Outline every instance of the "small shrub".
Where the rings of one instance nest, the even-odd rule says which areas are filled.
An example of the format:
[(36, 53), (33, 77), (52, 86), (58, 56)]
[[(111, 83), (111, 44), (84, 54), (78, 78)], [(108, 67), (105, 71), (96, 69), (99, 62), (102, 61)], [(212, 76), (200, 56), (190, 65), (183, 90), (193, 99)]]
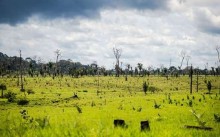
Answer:
[(203, 114), (205, 113), (201, 114), (198, 114), (195, 112), (196, 111), (192, 109), (191, 112), (195, 117), (198, 123), (201, 127), (205, 127), (206, 122), (202, 120)]
[(25, 89), (20, 89), (21, 92), (25, 92)]
[(189, 100), (189, 96), (187, 94), (187, 100)]
[(78, 95), (76, 94), (78, 93), (74, 93), (73, 98), (75, 99), (79, 99)]
[(189, 104), (188, 102), (189, 107), (192, 107), (193, 103), (192, 100), (189, 100)]
[(82, 113), (82, 110), (77, 104), (73, 107), (77, 107), (76, 108), (78, 112), (78, 113)]
[(83, 90), (83, 92), (89, 92), (87, 90)]
[(150, 86), (149, 89), (149, 91), (154, 92), (156, 91), (156, 88), (152, 86)]
[(29, 103), (30, 102), (26, 99), (21, 99), (16, 103), (19, 105), (28, 105)]
[(32, 94), (36, 94), (35, 93), (32, 89), (28, 89), (27, 91), (28, 95)]
[(16, 98), (16, 94), (10, 91), (9, 92), (5, 94), (5, 96), (8, 100), (8, 102), (14, 102)]
[(92, 107), (96, 105), (94, 101), (92, 101), (91, 106)]
[(203, 96), (203, 100), (205, 100), (205, 95), (201, 95)]
[(156, 100), (155, 102), (154, 100), (154, 107), (155, 109), (159, 109), (161, 105), (157, 104)]
[(148, 91), (148, 86), (146, 82), (146, 80), (143, 84), (143, 90), (146, 96), (147, 89)]
[(44, 128), (49, 125), (49, 118), (50, 117), (46, 116), (43, 118), (39, 118), (34, 120), (37, 122), (41, 128)]
[(207, 90), (208, 88), (209, 94), (210, 94), (212, 86), (211, 81), (208, 81), (207, 86)]
[(139, 107), (137, 110), (137, 112), (141, 112), (142, 111), (142, 107)]
[(214, 114), (214, 118), (216, 122), (220, 122), (220, 116), (218, 114)]
[(173, 103), (171, 98), (170, 100), (169, 98), (168, 103), (171, 104)]

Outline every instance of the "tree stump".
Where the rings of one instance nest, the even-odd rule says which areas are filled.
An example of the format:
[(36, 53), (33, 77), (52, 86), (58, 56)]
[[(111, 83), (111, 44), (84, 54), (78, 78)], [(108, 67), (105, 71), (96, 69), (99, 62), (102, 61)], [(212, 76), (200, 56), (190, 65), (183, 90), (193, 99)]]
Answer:
[(140, 125), (141, 123), (141, 131), (143, 131), (150, 130), (149, 121), (141, 121)]
[(127, 125), (126, 125), (124, 120), (119, 119), (115, 119), (114, 122), (114, 127), (127, 127)]

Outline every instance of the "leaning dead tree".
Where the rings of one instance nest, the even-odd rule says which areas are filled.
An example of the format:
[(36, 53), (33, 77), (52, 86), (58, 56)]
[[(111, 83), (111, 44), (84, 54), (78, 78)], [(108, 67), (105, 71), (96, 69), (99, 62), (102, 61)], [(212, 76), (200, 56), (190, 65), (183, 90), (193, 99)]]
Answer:
[(113, 48), (114, 55), (116, 59), (116, 63), (115, 67), (116, 73), (116, 77), (120, 77), (119, 76), (120, 71), (119, 60), (121, 56), (122, 50), (121, 49)]

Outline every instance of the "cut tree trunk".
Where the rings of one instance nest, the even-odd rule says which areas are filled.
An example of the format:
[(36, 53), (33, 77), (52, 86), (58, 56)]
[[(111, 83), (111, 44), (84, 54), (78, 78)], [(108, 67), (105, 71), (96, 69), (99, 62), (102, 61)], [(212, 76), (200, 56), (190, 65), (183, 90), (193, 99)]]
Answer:
[(195, 129), (200, 130), (198, 129), (203, 130), (212, 130), (214, 128), (210, 127), (208, 127), (196, 126), (186, 125), (183, 127), (191, 129)]

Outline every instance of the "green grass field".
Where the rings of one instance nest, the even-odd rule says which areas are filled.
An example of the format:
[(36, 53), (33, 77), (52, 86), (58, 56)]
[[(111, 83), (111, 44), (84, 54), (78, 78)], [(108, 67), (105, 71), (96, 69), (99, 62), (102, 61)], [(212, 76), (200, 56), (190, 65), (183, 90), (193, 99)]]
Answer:
[[(67, 77), (53, 79), (49, 77), (43, 78), (36, 78), (25, 77), (24, 88), (35, 93), (29, 94), (26, 92), (20, 92), (20, 88), (18, 87), (16, 78), (1, 78), (0, 83), (6, 84), (7, 88), (4, 95), (11, 91), (17, 94), (15, 102), (8, 102), (6, 98), (0, 99), (0, 137), (9, 136), (30, 137), (41, 136), (45, 137), (68, 136), (89, 136), (93, 137), (100, 136), (104, 137), (121, 136), (126, 137), (151, 136), (155, 137), (160, 136), (165, 136), (190, 137), (201, 136), (220, 137), (220, 122), (215, 121), (214, 114), (220, 114), (220, 93), (219, 89), (220, 81), (220, 77), (207, 76), (206, 80), (211, 80), (212, 84), (211, 94), (204, 94), (208, 92), (206, 85), (204, 76), (199, 76), (199, 89), (196, 93), (196, 77), (193, 78), (193, 93), (190, 95), (189, 86), (189, 76), (182, 76), (178, 78), (174, 77), (169, 77), (168, 81), (165, 77), (156, 76), (144, 77), (129, 77), (127, 82), (123, 76), (118, 78), (114, 77), (89, 77), (73, 78)], [(183, 127), (186, 125), (199, 126), (194, 115), (190, 112), (193, 108), (197, 114), (203, 114), (201, 120), (206, 122), (205, 126), (214, 128), (211, 131), (207, 130), (190, 129)], [(150, 131), (140, 131), (140, 121), (148, 120), (150, 123)], [(123, 119), (127, 125), (127, 128), (119, 127), (114, 127), (113, 123), (114, 119)], [(143, 81), (146, 81), (150, 87), (145, 96), (142, 87)], [(17, 105), (17, 101), (25, 98), (30, 101), (28, 105)], [(74, 98), (74, 94), (79, 96)]]

